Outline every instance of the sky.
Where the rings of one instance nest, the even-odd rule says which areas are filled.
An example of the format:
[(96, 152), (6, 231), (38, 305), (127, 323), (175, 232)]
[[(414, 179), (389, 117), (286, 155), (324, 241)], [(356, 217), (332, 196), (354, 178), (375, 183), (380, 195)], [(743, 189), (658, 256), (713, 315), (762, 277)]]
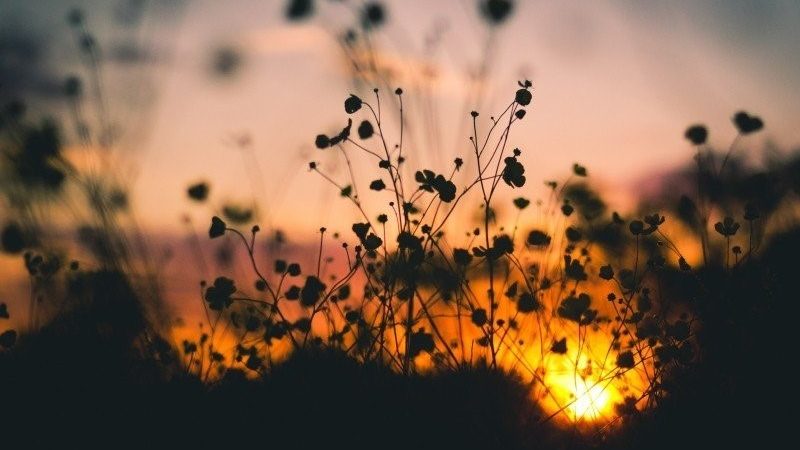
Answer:
[[(441, 134), (438, 140), (419, 139), (411, 150), (410, 167), (427, 166), (444, 171), (452, 159), (470, 151), (463, 125), (474, 107), (485, 117), (502, 110), (515, 92), (517, 79), (529, 78), (534, 84), (534, 102), (512, 136), (512, 145), (522, 148), (529, 181), (566, 177), (573, 161), (586, 165), (595, 184), (605, 189), (612, 202), (630, 207), (631, 196), (653, 177), (687, 163), (693, 152), (682, 136), (686, 126), (699, 122), (709, 125), (711, 144), (725, 148), (736, 135), (729, 118), (740, 108), (763, 117), (767, 131), (742, 140), (740, 151), (755, 160), (767, 141), (786, 151), (800, 144), (800, 90), (796, 89), (800, 76), (800, 3), (795, 1), (648, 1), (614, 0), (517, 1), (513, 17), (495, 31), (484, 101), (474, 105), (464, 100), (475, 87), (468, 74), (476, 72), (489, 31), (472, 0), (385, 0), (388, 22), (373, 38), (380, 55), (399, 72), (397, 81), (407, 93), (409, 126), (420, 131), (433, 122)], [(59, 102), (58, 89), (64, 76), (85, 71), (65, 18), (72, 6), (82, 8), (104, 54), (103, 74), (112, 119), (119, 128), (125, 179), (133, 183), (132, 201), (145, 226), (156, 229), (176, 227), (186, 212), (202, 217), (210, 213), (188, 204), (184, 189), (199, 179), (210, 182), (214, 207), (231, 202), (246, 204), (255, 192), (263, 215), (311, 233), (322, 225), (348, 223), (356, 212), (341, 217), (338, 192), (305, 168), (311, 159), (338, 179), (344, 180), (343, 165), (336, 155), (313, 148), (315, 135), (340, 129), (347, 121), (341, 103), (352, 92), (367, 97), (369, 90), (354, 85), (335, 39), (350, 20), (349, 2), (318, 1), (315, 16), (296, 24), (284, 20), (285, 1), (121, 0), (100, 1), (4, 0), (0, 5), (0, 83), (8, 90), (35, 100), (34, 112), (44, 113)], [(217, 56), (231, 48), (241, 63), (225, 77), (211, 69)], [(243, 153), (231, 144), (244, 135), (251, 137), (252, 153)], [(424, 71), (433, 69), (437, 78), (420, 84)], [(436, 35), (439, 43), (428, 51), (424, 42)], [(538, 187), (531, 187), (525, 195), (536, 197)], [(355, 164), (360, 174), (373, 167)], [(371, 177), (358, 177), (365, 188)]]

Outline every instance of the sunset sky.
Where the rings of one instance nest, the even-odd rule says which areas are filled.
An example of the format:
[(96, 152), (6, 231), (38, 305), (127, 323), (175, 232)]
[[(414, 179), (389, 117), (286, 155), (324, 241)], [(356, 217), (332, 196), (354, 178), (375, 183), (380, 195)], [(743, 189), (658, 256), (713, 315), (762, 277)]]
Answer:
[[(76, 45), (64, 18), (72, 6), (82, 7), (104, 53), (112, 56), (104, 67), (112, 118), (121, 130), (128, 177), (135, 182), (133, 201), (143, 221), (151, 227), (175, 227), (186, 209), (185, 187), (193, 181), (208, 180), (215, 204), (231, 201), (246, 202), (251, 192), (242, 158), (230, 142), (243, 133), (250, 134), (269, 199), (266, 208), (285, 223), (301, 224), (306, 232), (333, 221), (338, 193), (305, 169), (312, 158), (343, 177), (336, 157), (313, 148), (314, 135), (339, 129), (347, 121), (341, 103), (350, 91), (366, 97), (369, 92), (355, 90), (335, 38), (350, 21), (347, 7), (338, 2), (319, 1), (313, 18), (294, 24), (284, 20), (285, 1), (106, 1), (5, 0), (0, 7), (0, 49), (13, 51), (15, 43), (30, 41), (39, 52), (29, 68), (6, 59), (3, 64), (21, 71), (10, 86), (41, 101), (38, 112), (57, 102), (52, 89), (66, 74), (85, 71), (78, 63)], [(529, 114), (512, 135), (512, 145), (522, 148), (532, 186), (540, 186), (539, 180), (563, 177), (576, 160), (587, 166), (594, 181), (621, 205), (644, 178), (688, 162), (693, 151), (681, 136), (689, 123), (704, 122), (710, 127), (710, 143), (725, 147), (735, 135), (729, 119), (740, 108), (764, 117), (767, 132), (743, 140), (743, 147), (759, 148), (769, 140), (785, 151), (800, 143), (800, 91), (788, 88), (800, 81), (800, 62), (795, 53), (800, 46), (800, 4), (792, 1), (751, 2), (746, 0), (685, 2), (680, 7), (654, 2), (622, 1), (519, 1), (513, 17), (497, 31), (485, 104), (479, 106), (484, 117), (501, 110), (513, 96), (517, 79), (530, 78), (536, 90)], [(430, 165), (444, 170), (453, 158), (468, 152), (467, 134), (456, 136), (467, 117), (463, 102), (489, 29), (472, 1), (412, 1), (387, 1), (388, 23), (375, 37), (381, 56), (400, 69), (399, 82), (407, 92), (410, 127), (423, 101), (431, 100), (444, 133), (439, 145), (419, 144), (409, 168)], [(234, 49), (242, 62), (232, 74), (222, 77), (210, 70), (218, 49)], [(414, 92), (414, 82), (428, 65), (437, 71), (428, 95)], [(437, 28), (441, 30), (441, 42), (433, 52), (426, 52), (424, 42)], [(137, 52), (122, 52), (125, 42), (133, 42)], [(143, 15), (132, 14), (143, 4)], [(536, 187), (525, 192), (535, 198)]]

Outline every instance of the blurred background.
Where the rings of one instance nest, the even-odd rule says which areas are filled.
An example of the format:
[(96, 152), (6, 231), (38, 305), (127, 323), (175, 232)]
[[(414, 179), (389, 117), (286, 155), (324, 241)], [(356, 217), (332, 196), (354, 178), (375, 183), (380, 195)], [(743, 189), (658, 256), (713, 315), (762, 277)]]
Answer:
[[(333, 152), (321, 152), (313, 146), (316, 134), (337, 132), (345, 125), (342, 102), (350, 92), (367, 98), (376, 86), (388, 100), (398, 85), (405, 90), (410, 166), (443, 169), (469, 150), (469, 110), (479, 110), (484, 118), (501, 111), (512, 98), (518, 80), (532, 80), (535, 98), (522, 125), (515, 129), (511, 143), (523, 149), (529, 181), (526, 195), (536, 198), (541, 181), (565, 177), (574, 161), (588, 167), (594, 184), (615, 208), (631, 211), (640, 195), (662, 189), (664, 176), (688, 164), (695, 152), (682, 135), (688, 124), (702, 122), (710, 128), (709, 144), (725, 149), (737, 134), (730, 117), (740, 108), (762, 116), (767, 131), (739, 139), (736, 154), (756, 166), (790, 152), (800, 141), (800, 91), (790, 88), (800, 82), (800, 3), (791, 0), (764, 2), (742, 0), (687, 2), (625, 1), (548, 1), (488, 2), (510, 6), (487, 10), (483, 2), (468, 0), (305, 1), (99, 0), (4, 0), (0, 5), (0, 101), (24, 100), (27, 118), (35, 122), (51, 116), (58, 123), (65, 156), (75, 167), (105, 167), (87, 155), (86, 147), (114, 148), (114, 178), (136, 218), (135, 224), (163, 260), (197, 261), (182, 245), (165, 245), (186, 234), (186, 225), (202, 235), (209, 216), (228, 207), (271, 229), (282, 228), (301, 244), (322, 226), (347, 231), (354, 214), (339, 214), (339, 192), (306, 168), (314, 160), (334, 177), (346, 175), (344, 164)], [(187, 201), (187, 186), (201, 182), (209, 184), (212, 200), (208, 209), (197, 209)], [(198, 274), (174, 271), (176, 291), (194, 296)], [(397, 132), (397, 105), (385, 99), (389, 134)], [(71, 101), (70, 76), (81, 80), (82, 104)], [(4, 278), (23, 271), (17, 260), (3, 259)], [(13, 297), (23, 280), (0, 287), (5, 298)]]

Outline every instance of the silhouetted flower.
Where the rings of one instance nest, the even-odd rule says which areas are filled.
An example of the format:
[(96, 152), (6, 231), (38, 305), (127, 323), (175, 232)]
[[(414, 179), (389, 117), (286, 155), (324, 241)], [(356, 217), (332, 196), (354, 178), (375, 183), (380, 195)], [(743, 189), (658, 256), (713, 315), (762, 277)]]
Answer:
[(315, 141), (315, 146), (319, 149), (324, 149), (330, 146), (330, 138), (324, 134), (320, 134), (316, 136)]
[(519, 197), (515, 199), (514, 198), (513, 203), (517, 208), (521, 210), (527, 208), (525, 207), (529, 206), (530, 202), (529, 200), (523, 197)]
[(644, 224), (642, 221), (638, 220), (634, 220), (629, 224), (629, 228), (630, 232), (634, 235), (641, 235), (644, 230)]
[(703, 125), (694, 125), (689, 127), (686, 131), (684, 136), (695, 145), (701, 145), (705, 143), (707, 139), (708, 133), (707, 128)]
[(9, 319), (9, 315), (7, 307), (8, 306), (4, 303), (0, 303), (0, 318), (5, 319)]
[(764, 126), (763, 121), (758, 117), (749, 115), (747, 112), (741, 111), (735, 114), (733, 118), (733, 123), (741, 134), (746, 135), (760, 130)]
[(486, 324), (488, 320), (487, 313), (485, 309), (479, 308), (473, 311), (471, 315), (471, 319), (474, 325), (481, 327)]
[(646, 215), (644, 218), (644, 222), (654, 229), (655, 232), (659, 225), (663, 224), (665, 220), (665, 216), (661, 216), (657, 213), (650, 215)]
[(374, 129), (372, 125), (368, 120), (362, 121), (357, 130), (358, 134), (361, 139), (366, 139), (371, 137), (374, 133)]
[(310, 17), (314, 11), (314, 0), (289, 0), (285, 12), (286, 18), (291, 21), (299, 21)]
[(599, 274), (600, 278), (607, 280), (610, 280), (614, 278), (614, 273), (613, 268), (609, 265), (605, 265), (600, 267)]
[(12, 254), (20, 253), (26, 246), (26, 241), (25, 236), (21, 228), (17, 225), (13, 223), (9, 223), (4, 228), (0, 237), (0, 241), (3, 251)]
[(532, 230), (529, 234), (527, 239), (527, 243), (532, 246), (540, 247), (544, 247), (549, 245), (551, 241), (551, 237), (543, 231), (539, 230)]
[(551, 347), (551, 351), (558, 354), (566, 354), (567, 352), (567, 345), (566, 338), (561, 338), (560, 340), (554, 341)]
[(299, 276), (301, 273), (301, 268), (299, 264), (297, 263), (292, 263), (288, 265), (287, 269), (287, 273), (291, 276)]
[(524, 186), (526, 179), (524, 175), (525, 169), (523, 165), (519, 163), (516, 157), (506, 157), (504, 160), (505, 166), (502, 172), (502, 178), (510, 187), (520, 187)]
[(558, 316), (577, 322), (581, 322), (584, 315), (589, 310), (590, 298), (586, 293), (582, 293), (577, 296), (571, 295), (562, 301), (557, 310)]
[(528, 89), (522, 88), (516, 91), (515, 97), (515, 101), (519, 104), (523, 106), (527, 106), (531, 102), (532, 98), (532, 93)]
[(381, 26), (386, 21), (386, 13), (382, 3), (371, 2), (364, 5), (361, 14), (361, 21), (363, 28), (367, 30)]
[(464, 267), (470, 264), (472, 260), (472, 255), (465, 249), (457, 248), (453, 250), (453, 258), (455, 263), (460, 266)]
[(371, 190), (380, 191), (386, 188), (386, 186), (383, 180), (382, 179), (378, 179), (373, 181), (372, 181), (369, 186)]
[(352, 114), (358, 111), (362, 106), (362, 100), (358, 97), (352, 94), (344, 101), (344, 107), (347, 114)]
[(480, 6), (480, 11), (491, 25), (498, 25), (507, 19), (513, 11), (514, 3), (510, 0), (482, 0)]
[(223, 220), (216, 216), (212, 217), (211, 225), (209, 231), (209, 237), (213, 239), (224, 235), (227, 226)]
[(237, 291), (233, 280), (223, 276), (215, 279), (214, 284), (206, 290), (205, 299), (209, 304), (209, 308), (216, 311), (221, 311), (231, 305), (233, 301), (230, 297)]
[(187, 190), (187, 194), (191, 199), (196, 201), (201, 202), (207, 199), (209, 193), (209, 189), (208, 184), (204, 182), (200, 182), (190, 186)]
[(533, 312), (539, 310), (541, 306), (537, 298), (531, 293), (526, 291), (521, 294), (517, 302), (517, 310), (522, 313), (526, 313)]
[(408, 349), (409, 355), (413, 358), (423, 351), (431, 353), (435, 350), (435, 345), (432, 334), (426, 333), (421, 329), (411, 334), (410, 344), (410, 348)]
[(618, 367), (628, 369), (634, 368), (634, 364), (635, 366), (633, 353), (630, 351), (624, 351), (626, 352), (619, 353), (617, 357), (617, 361), (616, 362)]
[(587, 172), (586, 168), (576, 163), (574, 164), (573, 165), (573, 173), (577, 176), (581, 177), (585, 177), (587, 176)]
[(253, 214), (252, 209), (233, 204), (223, 205), (222, 212), (225, 218), (229, 220), (235, 224), (244, 224), (252, 220)]
[(572, 227), (567, 227), (565, 230), (565, 234), (569, 242), (577, 242), (581, 240), (582, 238), (582, 233), (579, 229)]
[(16, 342), (17, 338), (17, 332), (14, 330), (7, 330), (0, 334), (0, 347), (7, 349), (13, 347)]
[(722, 222), (717, 222), (715, 225), (715, 230), (723, 236), (728, 237), (735, 235), (738, 230), (740, 226), (739, 223), (735, 222), (733, 218), (729, 217), (725, 217)]
[(320, 300), (323, 293), (327, 286), (319, 280), (316, 276), (308, 276), (303, 287), (301, 288), (300, 295), (300, 301), (303, 306), (310, 307), (315, 305)]

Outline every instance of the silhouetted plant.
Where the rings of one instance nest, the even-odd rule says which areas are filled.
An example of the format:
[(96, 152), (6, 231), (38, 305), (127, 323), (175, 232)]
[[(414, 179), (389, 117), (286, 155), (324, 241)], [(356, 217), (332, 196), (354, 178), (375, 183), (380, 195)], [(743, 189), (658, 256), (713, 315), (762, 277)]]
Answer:
[[(382, 114), (380, 90), (374, 89), (374, 103), (352, 94), (345, 99), (344, 110), (347, 115), (364, 114), (357, 137), (350, 134), (353, 117), (337, 136), (317, 135), (314, 145), (321, 151), (337, 151), (348, 165), (348, 179), (340, 182), (317, 161), (309, 162), (308, 168), (333, 186), (361, 218), (351, 226), (355, 244), (341, 243), (347, 263), (344, 276), (324, 276), (321, 267), (326, 229), (321, 227), (316, 271), (301, 271), (299, 264), (276, 259), (273, 272), (264, 271), (256, 254), (257, 225), (247, 236), (215, 215), (208, 230), (211, 239), (229, 235), (243, 244), (256, 279), (254, 296), (233, 280), (219, 276), (212, 286), (203, 286), (204, 303), (217, 317), (209, 317), (210, 339), (184, 348), (190, 371), (207, 380), (211, 365), (224, 372), (223, 360), (194, 359), (198, 347), (208, 354), (221, 338), (217, 323), (222, 318), (230, 322), (237, 350), (229, 368), (240, 366), (263, 374), (272, 363), (272, 349), (282, 341), (296, 352), (317, 348), (337, 348), (367, 364), (378, 363), (408, 375), (421, 370), (425, 353), (437, 370), (451, 370), (485, 361), (491, 368), (515, 367), (531, 379), (537, 399), (557, 405), (544, 422), (563, 414), (575, 422), (584, 420), (588, 392), (619, 382), (616, 401), (643, 409), (658, 403), (665, 393), (661, 380), (675, 367), (692, 363), (692, 317), (684, 313), (678, 318), (668, 305), (654, 301), (652, 290), (667, 267), (667, 258), (649, 250), (657, 235), (667, 242), (675, 265), (690, 271), (679, 249), (660, 230), (667, 218), (655, 212), (627, 223), (615, 212), (609, 220), (605, 203), (586, 184), (569, 182), (589, 176), (586, 168), (576, 163), (566, 183), (547, 182), (552, 194), (548, 205), (536, 204), (551, 218), (518, 239), (519, 216), (532, 202), (521, 196), (511, 201), (518, 212), (511, 232), (499, 223), (493, 203), (501, 188), (518, 189), (528, 185), (521, 150), (508, 145), (512, 127), (526, 115), (516, 113), (532, 102), (531, 83), (524, 80), (503, 113), (490, 119), (487, 133), (479, 134), (479, 113), (471, 112), (473, 133), (469, 140), (474, 177), (461, 187), (452, 178), (465, 164), (459, 156), (448, 173), (427, 169), (415, 170), (413, 180), (405, 178), (403, 91), (396, 89), (400, 125), (397, 145), (392, 146)], [(370, 213), (365, 209), (351, 162), (355, 154), (374, 160), (382, 175), (369, 182), (370, 191), (387, 199), (388, 210)], [(467, 233), (468, 242), (460, 248), (452, 248), (453, 214), (470, 195), (480, 199), (480, 225)], [(625, 243), (618, 271), (610, 263), (596, 269), (593, 263), (595, 237), (598, 246)], [(552, 392), (562, 375), (585, 387), (564, 400)], [(549, 359), (558, 358), (570, 368), (566, 375), (550, 374)], [(602, 282), (609, 283), (605, 306), (592, 297)], [(631, 392), (625, 380), (632, 376), (645, 386)], [(262, 335), (260, 341), (247, 338), (255, 333)]]

